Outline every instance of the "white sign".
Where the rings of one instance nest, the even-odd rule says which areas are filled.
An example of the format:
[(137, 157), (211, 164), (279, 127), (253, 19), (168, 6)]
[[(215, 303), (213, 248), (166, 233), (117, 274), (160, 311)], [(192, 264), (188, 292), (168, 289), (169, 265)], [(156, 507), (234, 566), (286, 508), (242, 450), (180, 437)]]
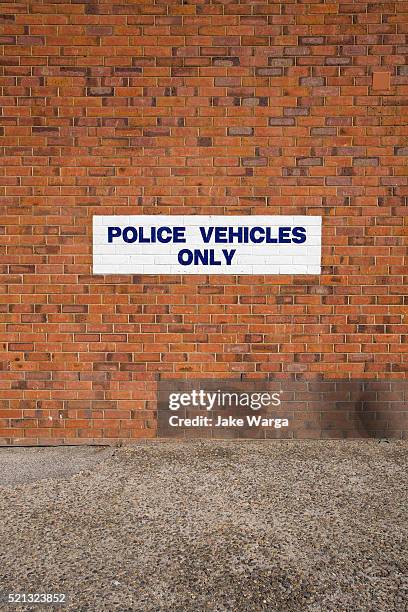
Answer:
[(249, 274), (263, 275), (286, 274), (321, 274), (321, 216), (179, 216), (93, 216), (93, 274), (100, 274)]

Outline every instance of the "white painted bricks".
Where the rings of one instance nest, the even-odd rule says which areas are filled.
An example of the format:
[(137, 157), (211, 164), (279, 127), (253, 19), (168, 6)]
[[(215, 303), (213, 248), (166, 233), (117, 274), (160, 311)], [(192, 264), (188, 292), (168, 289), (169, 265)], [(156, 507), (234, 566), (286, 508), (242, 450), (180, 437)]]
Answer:
[[(155, 275), (182, 274), (260, 274), (265, 275), (288, 274), (321, 274), (321, 228), (322, 218), (318, 216), (194, 216), (161, 216), (157, 215), (131, 216), (112, 216), (93, 216), (93, 274), (151, 274)], [(272, 236), (278, 236), (279, 228), (289, 228), (300, 227), (305, 229), (306, 239), (302, 244), (290, 243), (241, 243), (236, 240), (226, 243), (216, 243), (213, 238), (206, 244), (199, 229), (213, 227), (226, 227), (271, 228)], [(124, 242), (123, 236), (113, 237), (108, 242), (108, 227), (118, 227), (122, 230), (126, 227), (143, 228), (149, 234), (152, 227), (185, 227), (185, 243), (154, 243)], [(207, 257), (212, 250), (213, 261), (219, 261), (221, 265), (203, 264), (182, 265), (178, 259), (179, 252), (185, 249), (205, 251)], [(229, 266), (223, 250), (229, 252), (235, 250)]]

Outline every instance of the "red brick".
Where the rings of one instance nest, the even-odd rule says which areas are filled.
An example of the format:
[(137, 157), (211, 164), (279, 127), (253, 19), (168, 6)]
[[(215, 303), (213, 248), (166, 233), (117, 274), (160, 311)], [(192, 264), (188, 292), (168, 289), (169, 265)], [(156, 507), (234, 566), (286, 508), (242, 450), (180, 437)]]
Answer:
[[(55, 5), (24, 1), (4, 6), (0, 64), (4, 73), (0, 138), (3, 155), (0, 177), (1, 228), (0, 325), (2, 387), (0, 393), (3, 440), (22, 438), (29, 444), (154, 437), (155, 383), (156, 377), (270, 376), (406, 378), (408, 374), (406, 308), (406, 155), (407, 54), (404, 2), (319, 2), (195, 3), (69, 2)], [(130, 214), (319, 214), (323, 216), (323, 273), (317, 280), (302, 276), (234, 277), (93, 276), (91, 268), (91, 215)], [(293, 434), (297, 437), (330, 437), (330, 417), (312, 414)], [(48, 426), (46, 410), (63, 410), (63, 426)], [(349, 434), (347, 420), (335, 424)], [(129, 414), (140, 410), (141, 418)]]

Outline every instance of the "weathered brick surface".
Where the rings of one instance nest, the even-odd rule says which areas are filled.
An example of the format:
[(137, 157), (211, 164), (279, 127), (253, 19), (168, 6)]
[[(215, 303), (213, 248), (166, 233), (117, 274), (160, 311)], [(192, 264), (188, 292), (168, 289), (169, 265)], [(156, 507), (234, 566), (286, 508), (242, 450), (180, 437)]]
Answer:
[[(145, 437), (155, 436), (155, 380), (159, 377), (254, 377), (407, 378), (406, 218), (407, 202), (408, 1), (343, 1), (149, 1), (129, 0), (53, 2), (20, 0), (2, 3), (0, 21), (1, 271), (1, 364), (0, 441), (33, 443)], [(322, 276), (216, 277), (92, 276), (91, 227), (92, 214), (314, 214), (323, 216)], [(372, 74), (389, 72), (389, 80)]]

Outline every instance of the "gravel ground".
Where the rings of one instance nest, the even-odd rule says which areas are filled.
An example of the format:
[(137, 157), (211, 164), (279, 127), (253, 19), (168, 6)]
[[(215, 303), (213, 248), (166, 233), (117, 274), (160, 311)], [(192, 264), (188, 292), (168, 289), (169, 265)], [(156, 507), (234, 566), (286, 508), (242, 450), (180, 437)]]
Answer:
[[(69, 610), (171, 611), (232, 610), (326, 611), (408, 611), (408, 565), (407, 442), (349, 441), (251, 441), (189, 442), (153, 442), (115, 449), (71, 448), (0, 450), (0, 579), (2, 592), (67, 592)], [(1, 610), (33, 609), (0, 606)]]

